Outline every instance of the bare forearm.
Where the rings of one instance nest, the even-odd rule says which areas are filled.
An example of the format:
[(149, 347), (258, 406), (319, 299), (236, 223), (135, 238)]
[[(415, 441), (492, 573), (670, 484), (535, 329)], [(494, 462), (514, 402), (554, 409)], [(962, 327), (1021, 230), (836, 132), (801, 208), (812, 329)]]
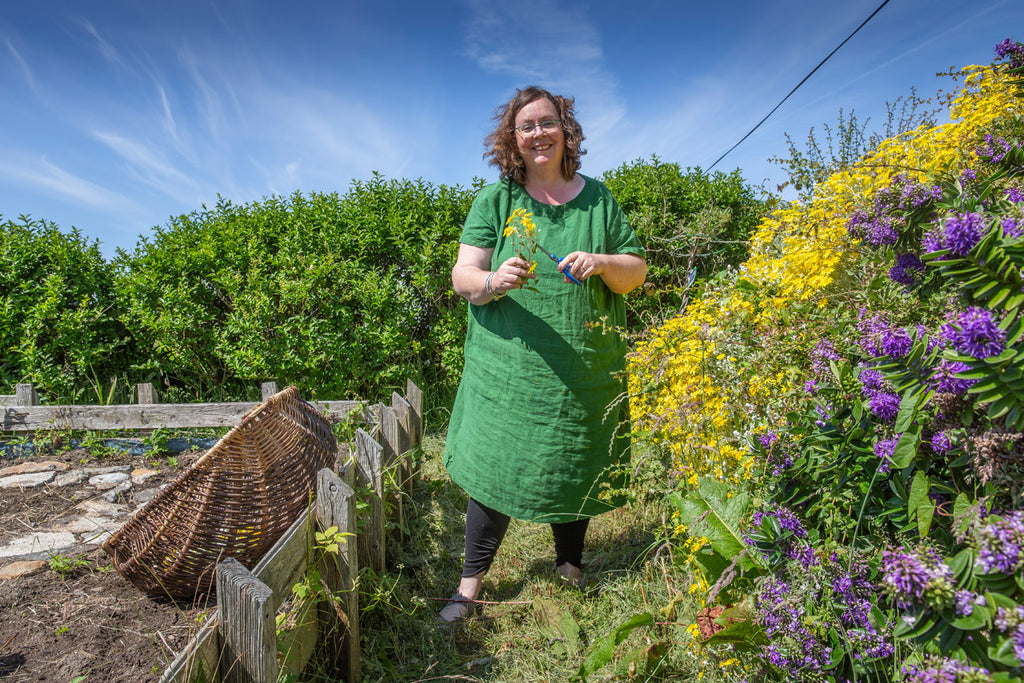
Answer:
[(631, 254), (597, 254), (596, 256), (600, 265), (599, 274), (606, 286), (613, 292), (617, 294), (625, 294), (637, 288), (645, 282), (647, 271), (647, 264), (641, 257)]

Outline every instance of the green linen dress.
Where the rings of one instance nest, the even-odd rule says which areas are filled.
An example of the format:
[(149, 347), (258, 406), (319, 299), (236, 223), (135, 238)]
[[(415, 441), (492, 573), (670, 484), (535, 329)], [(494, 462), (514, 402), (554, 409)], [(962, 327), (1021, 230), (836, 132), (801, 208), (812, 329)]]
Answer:
[[(614, 331), (625, 326), (624, 297), (611, 292), (598, 275), (587, 279), (582, 286), (564, 282), (555, 262), (537, 251), (535, 290), (517, 289), (502, 298), (480, 306), (469, 304), (465, 366), (449, 425), (443, 462), (452, 479), (478, 502), (514, 518), (547, 523), (560, 523), (590, 517), (622, 505), (608, 489), (618, 487), (617, 466), (629, 458), (629, 431), (625, 373), (626, 342)], [(540, 244), (559, 257), (578, 250), (593, 253), (646, 255), (615, 199), (603, 184), (586, 176), (584, 188), (574, 200), (554, 207), (534, 200), (520, 184), (507, 180), (483, 187), (472, 205), (459, 242), (493, 250), (491, 270), (515, 254), (510, 238), (502, 236), (507, 217), (520, 206), (532, 214)]]

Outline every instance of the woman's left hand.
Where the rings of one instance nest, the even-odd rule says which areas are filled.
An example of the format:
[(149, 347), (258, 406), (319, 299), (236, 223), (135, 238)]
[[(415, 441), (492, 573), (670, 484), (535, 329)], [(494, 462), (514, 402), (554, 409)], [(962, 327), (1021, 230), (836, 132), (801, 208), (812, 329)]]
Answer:
[(580, 251), (574, 251), (563, 257), (557, 269), (563, 273), (563, 281), (567, 283), (571, 281), (564, 275), (568, 272), (581, 282), (587, 278), (596, 275), (600, 275), (602, 271), (599, 255)]
[[(563, 275), (567, 272), (581, 282), (592, 276), (599, 275), (610, 290), (618, 294), (623, 294), (633, 290), (644, 282), (647, 270), (646, 262), (641, 257), (631, 254), (597, 254), (580, 251), (574, 251), (566, 255), (561, 261), (558, 268)], [(564, 282), (569, 282), (568, 277), (563, 277)]]

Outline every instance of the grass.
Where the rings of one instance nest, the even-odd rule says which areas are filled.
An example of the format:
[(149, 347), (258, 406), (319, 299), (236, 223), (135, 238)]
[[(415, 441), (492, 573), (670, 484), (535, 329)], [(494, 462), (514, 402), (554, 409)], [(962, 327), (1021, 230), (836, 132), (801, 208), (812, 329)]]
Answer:
[[(388, 571), (379, 575), (364, 571), (360, 577), (361, 635), (361, 681), (570, 681), (588, 657), (594, 657), (590, 681), (633, 680), (740, 681), (734, 661), (732, 652), (700, 647), (687, 630), (701, 605), (688, 591), (693, 579), (673, 563), (673, 550), (664, 544), (668, 510), (659, 495), (647, 503), (635, 503), (592, 520), (584, 557), (589, 586), (582, 592), (560, 584), (555, 574), (550, 526), (513, 521), (494, 565), (485, 579), (480, 599), (494, 603), (482, 606), (470, 621), (454, 625), (440, 624), (435, 615), (457, 584), (463, 553), (465, 494), (448, 480), (439, 460), (444, 436), (425, 437), (421, 474), (411, 500), (405, 503), (409, 535), (388, 543)], [(650, 615), (650, 624), (634, 629), (619, 628), (635, 615)], [(615, 637), (617, 629), (623, 640), (617, 646), (607, 642), (607, 656), (594, 655), (603, 643)]]

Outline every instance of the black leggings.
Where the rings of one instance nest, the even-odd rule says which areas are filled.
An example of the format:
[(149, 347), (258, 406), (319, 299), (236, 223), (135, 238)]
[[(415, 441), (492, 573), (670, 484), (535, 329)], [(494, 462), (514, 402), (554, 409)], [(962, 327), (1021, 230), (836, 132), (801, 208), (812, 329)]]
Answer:
[[(472, 577), (487, 571), (491, 565), (510, 523), (510, 517), (470, 499), (467, 507), (466, 522), (465, 558), (462, 577)], [(551, 524), (556, 554), (555, 567), (560, 566), (567, 562), (582, 569), (582, 555), (585, 535), (589, 524), (589, 517), (575, 521)]]

